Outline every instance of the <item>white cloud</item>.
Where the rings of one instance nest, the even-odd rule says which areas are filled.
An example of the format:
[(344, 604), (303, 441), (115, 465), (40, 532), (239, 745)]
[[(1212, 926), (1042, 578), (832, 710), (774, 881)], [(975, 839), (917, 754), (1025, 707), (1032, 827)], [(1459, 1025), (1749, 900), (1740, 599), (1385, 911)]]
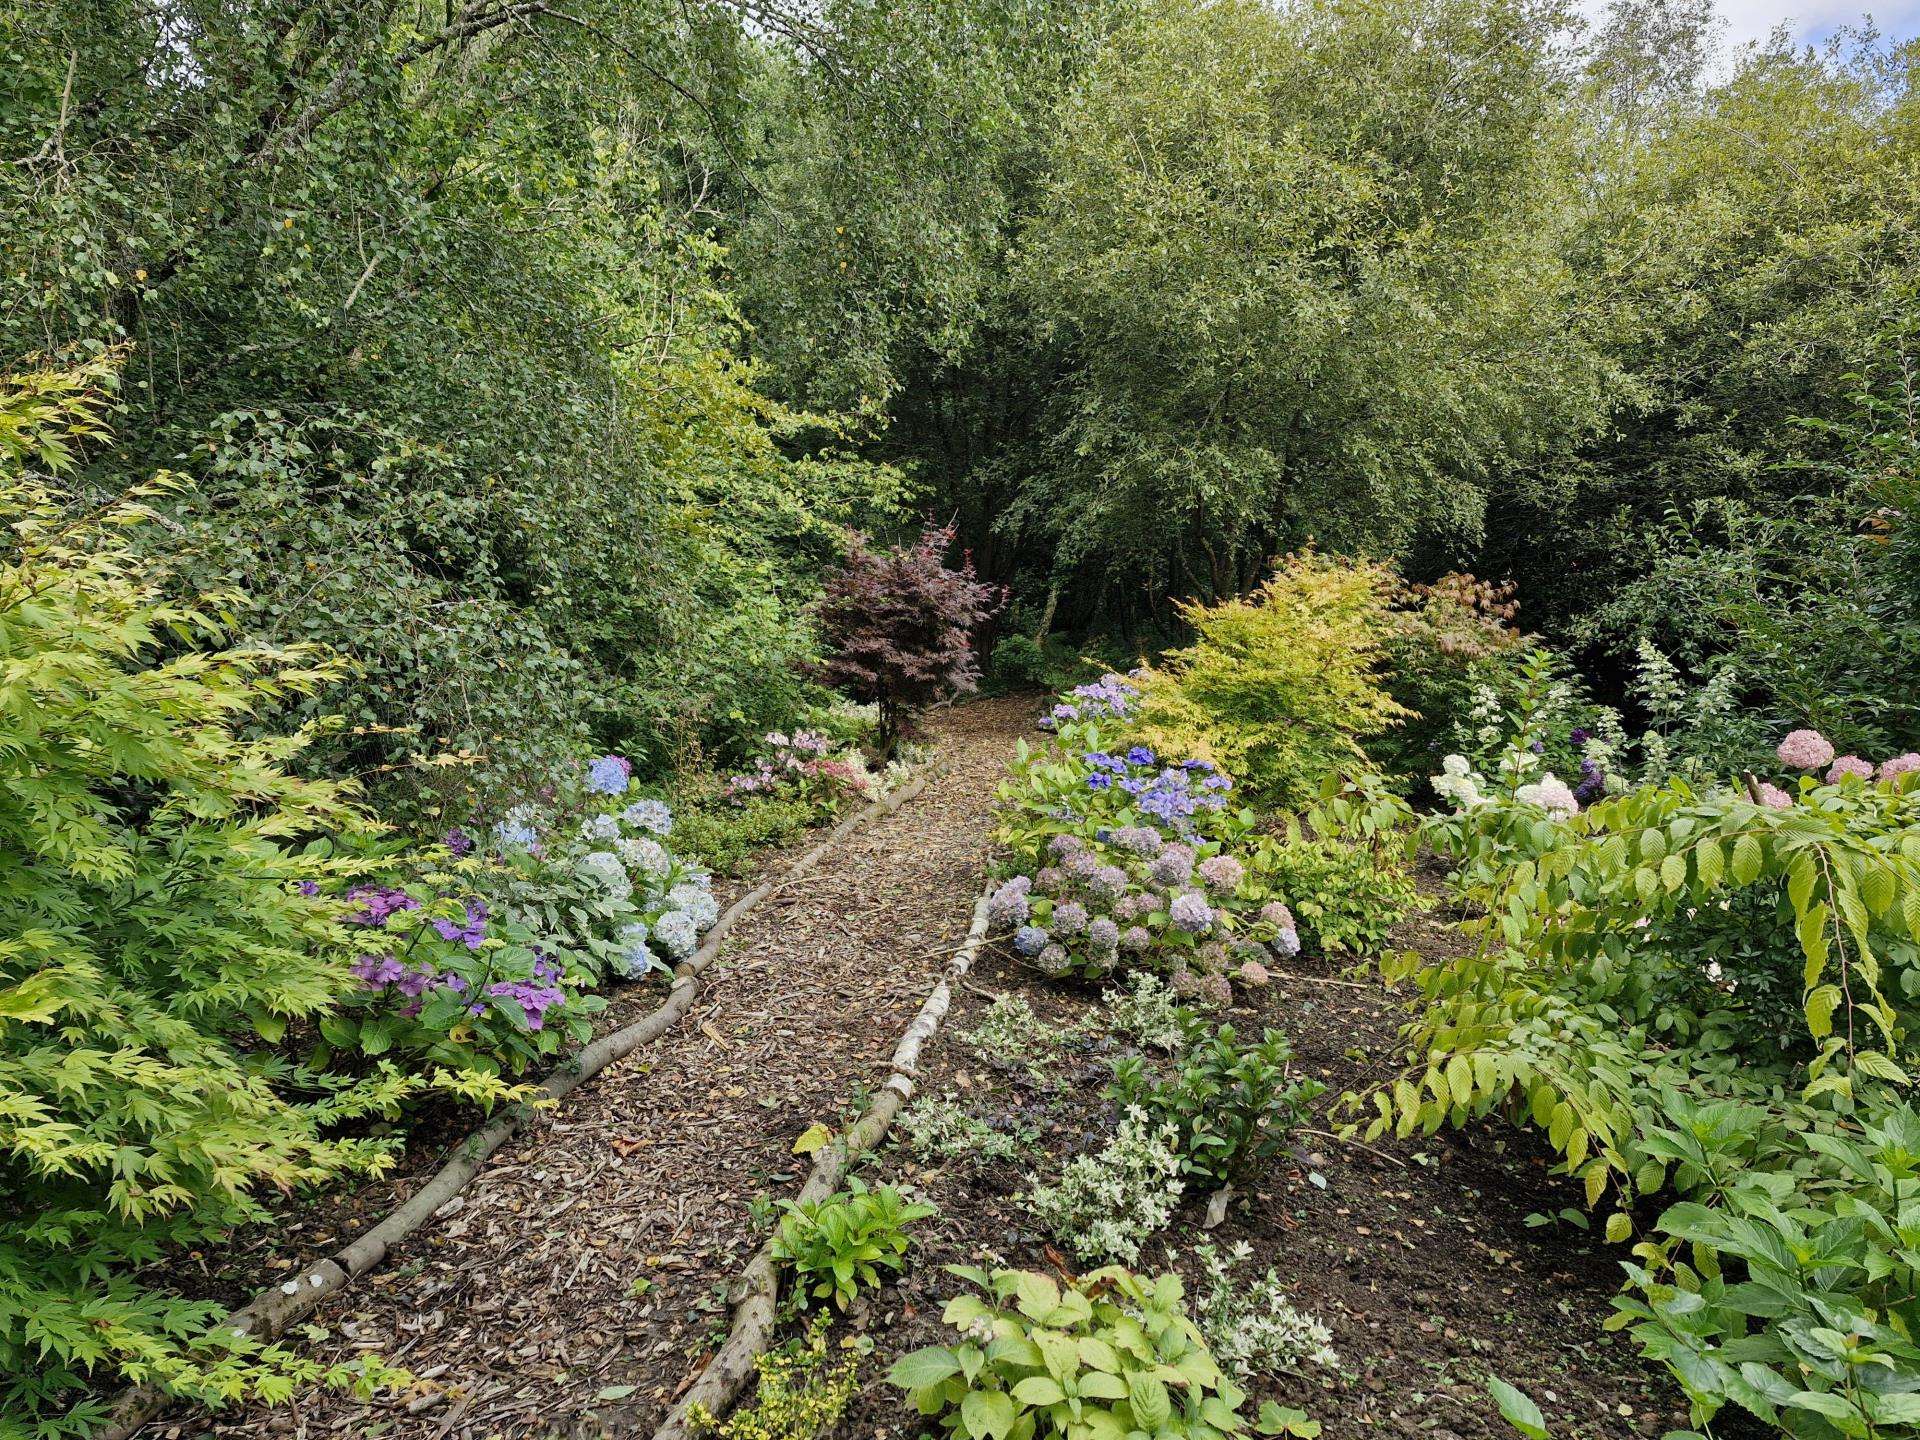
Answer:
[[(1717, 0), (1716, 8), (1727, 23), (1721, 38), (1729, 51), (1749, 42), (1763, 41), (1782, 23), (1799, 43), (1820, 43), (1841, 26), (1858, 25), (1869, 13), (1884, 36), (1900, 41), (1920, 35), (1920, 0), (1882, 0), (1869, 10), (1869, 0)], [(1579, 8), (1596, 22), (1604, 17), (1607, 0), (1583, 0)]]

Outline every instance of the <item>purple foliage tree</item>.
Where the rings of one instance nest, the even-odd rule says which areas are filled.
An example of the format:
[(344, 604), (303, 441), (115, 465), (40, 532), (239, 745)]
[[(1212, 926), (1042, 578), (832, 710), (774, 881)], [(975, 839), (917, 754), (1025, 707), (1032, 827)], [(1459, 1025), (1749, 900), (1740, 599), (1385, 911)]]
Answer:
[(977, 580), (970, 555), (957, 570), (946, 566), (943, 558), (955, 535), (952, 528), (928, 524), (916, 544), (874, 551), (863, 537), (855, 537), (842, 570), (828, 580), (817, 613), (831, 653), (819, 670), (828, 682), (879, 709), (881, 745), (889, 750), (915, 711), (975, 688), (979, 672), (971, 641), (972, 632), (1004, 605), (1004, 590)]

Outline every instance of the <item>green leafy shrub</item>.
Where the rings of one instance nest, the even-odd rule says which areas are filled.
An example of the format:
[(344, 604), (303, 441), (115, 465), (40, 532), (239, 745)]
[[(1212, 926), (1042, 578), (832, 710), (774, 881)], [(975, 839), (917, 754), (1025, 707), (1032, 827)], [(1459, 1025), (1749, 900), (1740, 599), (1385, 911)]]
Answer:
[(1417, 902), (1416, 887), (1401, 855), (1339, 838), (1312, 836), (1293, 821), (1286, 839), (1263, 837), (1247, 854), (1248, 883), (1244, 894), (1250, 903), (1278, 899), (1292, 910), (1302, 947), (1317, 952), (1367, 954), (1378, 950)]
[(804, 1338), (755, 1357), (756, 1383), (753, 1402), (736, 1410), (724, 1421), (718, 1421), (704, 1407), (696, 1405), (689, 1413), (689, 1422), (696, 1430), (712, 1433), (720, 1440), (811, 1440), (832, 1433), (857, 1390), (858, 1356), (848, 1355), (838, 1363), (829, 1363), (827, 1337), (830, 1321), (822, 1315), (810, 1326)]
[(1160, 1078), (1138, 1057), (1118, 1062), (1108, 1096), (1130, 1113), (1143, 1113), (1154, 1125), (1171, 1129), (1182, 1172), (1216, 1184), (1244, 1184), (1258, 1176), (1276, 1155), (1285, 1152), (1292, 1130), (1308, 1117), (1308, 1104), (1326, 1087), (1315, 1079), (1293, 1080), (1288, 1072), (1292, 1049), (1282, 1031), (1267, 1028), (1259, 1042), (1242, 1043), (1231, 1025), (1212, 1031), (1197, 1019), (1190, 1023), (1182, 1053), (1172, 1074)]
[(872, 1190), (856, 1179), (847, 1191), (805, 1204), (787, 1201), (772, 1244), (773, 1259), (795, 1272), (797, 1300), (804, 1306), (819, 1298), (844, 1311), (862, 1288), (876, 1288), (882, 1283), (879, 1268), (900, 1270), (911, 1243), (906, 1227), (938, 1212), (931, 1205), (908, 1201), (891, 1185)]
[(765, 798), (682, 810), (677, 820), (676, 838), (679, 851), (719, 874), (732, 875), (757, 852), (786, 844), (807, 831), (817, 820), (816, 808), (804, 799)]
[[(29, 467), (64, 468), (78, 445), (97, 435), (107, 365), (0, 382), (0, 505), (9, 537), (0, 559), (0, 712), (7, 716), (0, 791), (0, 1191), (0, 1411), (26, 1435), (83, 1430), (100, 1412), (83, 1394), (118, 1371), (206, 1400), (287, 1393), (297, 1381), (346, 1376), (224, 1332), (202, 1334), (220, 1306), (179, 1301), (140, 1287), (131, 1273), (178, 1245), (210, 1243), (266, 1212), (257, 1195), (387, 1168), (392, 1143), (349, 1137), (355, 1119), (390, 1114), (427, 1083), (381, 1065), (359, 1082), (293, 1067), (268, 1046), (290, 1029), (325, 1018), (351, 984), (352, 936), (331, 908), (299, 893), (334, 868), (302, 839), (367, 826), (348, 787), (290, 773), (312, 731), (284, 735), (256, 727), (263, 706), (313, 695), (340, 672), (307, 650), (223, 648), (225, 596), (174, 604), (141, 579), (131, 543), (151, 517), (147, 502), (175, 487), (165, 476), (93, 511), (74, 511)], [(48, 1414), (80, 1400), (64, 1421)]]
[(1359, 741), (1387, 730), (1407, 715), (1386, 689), (1384, 670), (1393, 629), (1388, 607), (1397, 580), (1382, 566), (1309, 554), (1289, 556), (1250, 598), (1182, 607), (1196, 640), (1143, 673), (1136, 729), (1146, 744), (1163, 753), (1197, 755), (1221, 764), (1253, 797), (1270, 804), (1299, 805), (1317, 795), (1324, 780), (1364, 759)]
[[(1920, 1386), (1920, 1363), (1908, 1348), (1914, 1322), (1900, 1206), (1916, 1125), (1907, 1110), (1914, 997), (1920, 994), (1920, 785), (1898, 767), (1878, 778), (1837, 772), (1831, 781), (1699, 789), (1678, 777), (1568, 812), (1497, 790), (1472, 809), (1430, 823), (1437, 849), (1460, 858), (1458, 883), (1476, 950), (1424, 964), (1411, 957), (1384, 962), (1388, 978), (1417, 986), (1422, 1012), (1402, 1031), (1414, 1064), (1364, 1098), (1375, 1113), (1368, 1133), (1429, 1131), (1498, 1111), (1541, 1130), (1594, 1205), (1614, 1190), (1609, 1240), (1633, 1235), (1636, 1203), (1670, 1188), (1684, 1197), (1637, 1247), (1621, 1321), (1688, 1389), (1698, 1424), (1733, 1402), (1799, 1436), (1920, 1434), (1903, 1398)], [(1799, 736), (1792, 764), (1813, 765), (1823, 747)], [(1780, 1010), (1795, 994), (1802, 1030), (1790, 1035)], [(1798, 963), (1763, 938), (1790, 939)]]
[[(963, 1337), (953, 1346), (930, 1346), (901, 1357), (888, 1376), (921, 1414), (937, 1418), (954, 1440), (1118, 1440), (1130, 1434), (1148, 1434), (1167, 1440), (1229, 1440), (1249, 1429), (1239, 1412), (1246, 1395), (1217, 1365), (1185, 1307), (1182, 1281), (1172, 1273), (1146, 1279), (1117, 1266), (1098, 1269), (1062, 1287), (1042, 1274), (953, 1266), (948, 1270), (986, 1293), (986, 1300), (966, 1293), (948, 1302), (942, 1318)], [(1265, 1415), (1267, 1434), (1279, 1428), (1277, 1409)]]
[(1373, 736), (1365, 744), (1370, 758), (1390, 775), (1422, 775), (1436, 768), (1466, 722), (1481, 690), (1489, 684), (1501, 691), (1527, 638), (1513, 623), (1518, 612), (1514, 586), (1454, 572), (1430, 584), (1405, 585), (1399, 590), (1391, 614), (1391, 632), (1387, 644), (1390, 694), (1409, 712), (1401, 726)]

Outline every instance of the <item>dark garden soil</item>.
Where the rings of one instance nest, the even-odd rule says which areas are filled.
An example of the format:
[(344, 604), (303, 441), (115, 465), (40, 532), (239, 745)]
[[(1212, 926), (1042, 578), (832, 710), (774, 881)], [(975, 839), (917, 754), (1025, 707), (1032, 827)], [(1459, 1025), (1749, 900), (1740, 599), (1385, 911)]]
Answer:
[[(993, 792), (1033, 700), (972, 703), (939, 716), (935, 727), (947, 767), (922, 796), (865, 830), (742, 923), (685, 1022), (667, 1037), (610, 1068), (504, 1148), (473, 1185), (367, 1278), (319, 1312), (300, 1343), (320, 1360), (373, 1351), (419, 1376), (418, 1388), (365, 1403), (337, 1393), (308, 1394), (291, 1407), (159, 1420), (146, 1436), (378, 1436), (409, 1440), (648, 1435), (727, 1329), (726, 1287), (762, 1238), (751, 1202), (796, 1191), (809, 1168), (792, 1143), (817, 1120), (838, 1128), (861, 1110), (895, 1043), (966, 930), (988, 852)], [(1299, 1406), (1323, 1422), (1328, 1440), (1381, 1435), (1511, 1440), (1484, 1390), (1489, 1372), (1521, 1386), (1541, 1405), (1557, 1440), (1660, 1435), (1686, 1419), (1674, 1387), (1601, 1326), (1618, 1283), (1618, 1253), (1569, 1223), (1528, 1224), (1580, 1203), (1520, 1132), (1494, 1126), (1363, 1148), (1311, 1132), (1255, 1192), (1237, 1199), (1212, 1239), (1253, 1245), (1253, 1268), (1277, 1267), (1294, 1302), (1330, 1327), (1342, 1366), (1255, 1386), (1255, 1395)], [(963, 1285), (940, 1268), (958, 1262), (1046, 1269), (1064, 1263), (1013, 1199), (1028, 1172), (1051, 1178), (1064, 1158), (1102, 1143), (1113, 1120), (1101, 1096), (1114, 1043), (1082, 1041), (1037, 1075), (983, 1061), (965, 1039), (995, 994), (1021, 994), (1046, 1023), (1068, 1026), (1099, 1001), (1097, 992), (1049, 982), (988, 950), (922, 1060), (921, 1094), (951, 1094), (1041, 1127), (1045, 1149), (980, 1174), (923, 1169), (898, 1147), (885, 1147), (864, 1172), (918, 1188), (942, 1213), (921, 1225), (907, 1275), (857, 1306), (849, 1323), (873, 1342), (842, 1440), (902, 1440), (922, 1427), (881, 1377), (900, 1353), (950, 1337), (938, 1316)], [(1328, 1085), (1319, 1106), (1389, 1070), (1400, 999), (1304, 955), (1264, 990), (1243, 990), (1231, 1021), (1244, 1031), (1274, 1024), (1292, 1037), (1298, 1068)], [(370, 1185), (222, 1257), (229, 1285), (207, 1271), (202, 1293), (243, 1292), (338, 1244), (388, 1209), (412, 1180)], [(1192, 1199), (1165, 1240), (1188, 1276), (1205, 1200)], [(1415, 917), (1396, 940), (1429, 952), (1455, 942), (1435, 917)], [(424, 1175), (439, 1158), (424, 1145), (403, 1175)], [(640, 1014), (659, 999), (640, 993), (615, 1005)], [(1141, 1267), (1167, 1263), (1157, 1241)]]

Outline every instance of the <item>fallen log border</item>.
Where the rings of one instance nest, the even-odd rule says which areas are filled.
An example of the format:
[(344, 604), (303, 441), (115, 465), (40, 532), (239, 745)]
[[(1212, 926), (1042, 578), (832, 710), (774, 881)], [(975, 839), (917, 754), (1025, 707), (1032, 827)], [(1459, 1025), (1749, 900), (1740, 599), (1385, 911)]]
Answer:
[[(879, 1144), (901, 1107), (913, 1095), (921, 1047), (936, 1033), (950, 1005), (953, 987), (963, 981), (985, 940), (988, 923), (988, 894), (981, 894), (975, 905), (968, 934), (898, 1043), (891, 1060), (889, 1078), (863, 1115), (838, 1141), (821, 1149), (797, 1200), (802, 1204), (823, 1199), (835, 1192), (849, 1159)], [(756, 1359), (769, 1348), (777, 1321), (777, 1273), (771, 1250), (771, 1236), (756, 1252), (729, 1289), (734, 1311), (729, 1336), (652, 1436), (652, 1440), (694, 1440), (691, 1416), (696, 1406), (719, 1418), (737, 1402), (753, 1374)]]
[[(538, 1100), (509, 1106), (455, 1146), (455, 1152), (421, 1188), (367, 1232), (333, 1256), (296, 1271), (296, 1278), (263, 1292), (214, 1326), (271, 1341), (329, 1297), (379, 1265), (393, 1248), (472, 1182), (488, 1159), (534, 1116), (616, 1061), (662, 1036), (685, 1016), (699, 990), (701, 973), (718, 955), (729, 932), (767, 898), (811, 870), (848, 835), (916, 798), (946, 765), (938, 759), (920, 773), (834, 827), (827, 836), (775, 876), (768, 877), (733, 903), (710, 927), (695, 954), (675, 968), (669, 996), (660, 1007), (627, 1026), (597, 1038), (570, 1057), (543, 1082)], [(129, 1440), (175, 1400), (157, 1386), (142, 1383), (120, 1391), (89, 1440)]]

